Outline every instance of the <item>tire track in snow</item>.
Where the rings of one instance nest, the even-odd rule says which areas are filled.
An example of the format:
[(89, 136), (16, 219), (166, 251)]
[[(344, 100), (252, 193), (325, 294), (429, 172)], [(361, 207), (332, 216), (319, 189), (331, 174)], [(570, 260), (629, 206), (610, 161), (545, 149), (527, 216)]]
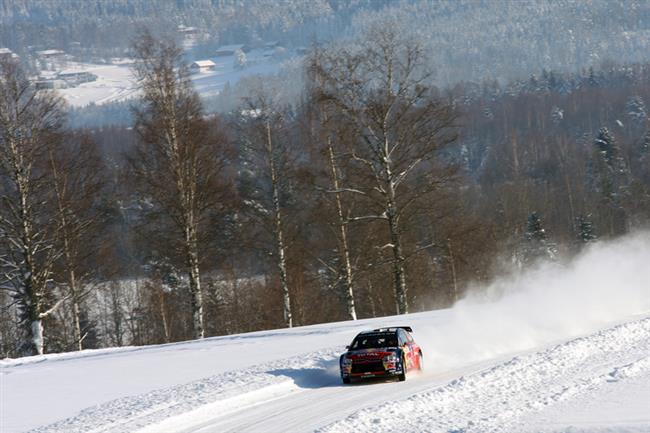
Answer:
[(400, 401), (385, 403), (375, 407), (358, 411), (344, 419), (319, 430), (320, 433), (333, 433), (355, 431), (394, 432), (451, 432), (456, 433), (517, 431), (518, 420), (524, 415), (606, 385), (650, 370), (650, 318), (646, 318), (623, 324), (583, 337), (577, 338), (542, 351), (513, 358), (509, 361), (480, 372), (458, 378), (445, 385)]
[[(317, 351), (286, 359), (263, 364), (247, 369), (232, 371), (180, 385), (115, 400), (82, 410), (78, 415), (29, 431), (33, 433), (129, 433), (165, 419), (183, 414), (204, 406), (209, 407), (214, 411), (226, 414), (271, 398), (277, 398), (277, 394), (290, 393), (297, 387), (296, 383), (304, 385), (325, 386), (334, 382), (338, 383), (338, 374), (331, 376), (328, 371), (331, 365), (336, 365), (341, 348), (336, 348)], [(292, 372), (303, 372), (301, 376), (292, 377)]]

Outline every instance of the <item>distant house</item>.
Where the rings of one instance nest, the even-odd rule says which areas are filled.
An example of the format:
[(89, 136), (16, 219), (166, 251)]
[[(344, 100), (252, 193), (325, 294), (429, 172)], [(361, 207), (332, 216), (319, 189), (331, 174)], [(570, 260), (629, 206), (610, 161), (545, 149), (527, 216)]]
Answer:
[(216, 64), (210, 60), (199, 60), (192, 63), (189, 68), (191, 73), (195, 73), (206, 72), (215, 70)]
[(268, 58), (280, 58), (285, 55), (286, 55), (287, 50), (285, 48), (281, 46), (277, 46), (276, 48), (270, 49), (267, 50), (262, 53), (263, 57)]
[(36, 54), (43, 59), (52, 59), (50, 60), (60, 59), (64, 57), (65, 56), (65, 52), (61, 50), (53, 49), (49, 49), (47, 50), (37, 51)]
[(34, 82), (34, 84), (37, 89), (57, 89), (66, 88), (67, 86), (65, 81), (61, 80), (42, 79), (44, 80), (39, 80)]
[(244, 52), (249, 52), (251, 48), (247, 45), (243, 44), (236, 44), (232, 45), (225, 45), (217, 49), (215, 54), (219, 57), (226, 56), (232, 56), (236, 52), (240, 50)]
[(264, 44), (264, 48), (267, 49), (272, 49), (277, 47), (281, 45), (280, 44), (279, 41), (269, 41), (265, 43)]
[(10, 50), (11, 49), (5, 48), (0, 48), (0, 60), (7, 60), (16, 58), (19, 57)]
[(187, 36), (195, 35), (198, 34), (199, 30), (195, 27), (187, 27), (183, 25), (179, 25), (177, 29), (180, 34)]
[(97, 76), (89, 72), (85, 71), (80, 71), (73, 70), (69, 71), (62, 71), (57, 74), (57, 79), (62, 80), (70, 86), (75, 86), (83, 83), (95, 81), (97, 78)]

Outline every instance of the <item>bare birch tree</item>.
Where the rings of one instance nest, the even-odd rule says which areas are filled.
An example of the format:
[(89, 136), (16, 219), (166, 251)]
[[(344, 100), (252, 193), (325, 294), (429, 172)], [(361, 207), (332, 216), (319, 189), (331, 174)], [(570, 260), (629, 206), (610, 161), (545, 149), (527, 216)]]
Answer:
[(355, 305), (353, 271), (350, 255), (350, 250), (348, 238), (348, 227), (346, 223), (346, 215), (343, 208), (342, 199), (343, 194), (338, 164), (331, 138), (327, 137), (327, 154), (331, 176), (331, 180), (332, 192), (335, 198), (336, 212), (336, 223), (339, 233), (339, 251), (342, 261), (344, 284), (344, 294), (348, 315), (351, 320), (357, 320), (357, 314)]
[(347, 223), (351, 210), (346, 198), (344, 187), (345, 181), (341, 160), (346, 159), (345, 148), (341, 144), (341, 139), (345, 134), (345, 129), (341, 130), (339, 120), (329, 115), (327, 108), (309, 100), (312, 116), (309, 127), (310, 138), (319, 152), (323, 172), (316, 177), (323, 182), (315, 188), (323, 191), (322, 196), (329, 207), (333, 208), (333, 215), (329, 217), (328, 225), (336, 238), (336, 255), (330, 259), (318, 258), (319, 262), (326, 267), (334, 277), (333, 285), (339, 288), (341, 297), (344, 301), (347, 317), (351, 320), (357, 320), (354, 289), (355, 282), (355, 272), (350, 244), (349, 227)]
[(150, 203), (157, 214), (156, 234), (180, 260), (188, 278), (194, 338), (204, 338), (204, 325), (203, 296), (201, 284), (201, 246), (206, 234), (205, 228), (213, 211), (223, 206), (222, 195), (226, 189), (222, 170), (226, 160), (224, 149), (225, 139), (212, 127), (204, 116), (200, 100), (192, 85), (187, 68), (183, 62), (181, 49), (170, 41), (157, 41), (149, 32), (139, 36), (134, 46), (136, 61), (133, 70), (143, 94), (143, 108), (136, 110), (138, 131), (141, 139), (130, 160), (133, 173), (137, 179), (142, 200)]
[(310, 65), (310, 74), (318, 84), (321, 102), (329, 104), (342, 118), (353, 126), (357, 138), (349, 142), (349, 152), (359, 172), (365, 174), (365, 181), (356, 185), (347, 185), (345, 190), (370, 204), (374, 212), (349, 218), (347, 222), (362, 221), (383, 221), (388, 232), (388, 243), (383, 247), (391, 250), (396, 308), (400, 315), (408, 312), (405, 247), (403, 234), (408, 225), (408, 218), (417, 212), (417, 203), (423, 201), (447, 177), (435, 168), (438, 150), (457, 138), (454, 128), (455, 114), (448, 104), (436, 97), (429, 86), (430, 73), (423, 67), (424, 53), (420, 45), (412, 38), (400, 36), (401, 31), (395, 22), (380, 22), (369, 28), (358, 47), (337, 47), (327, 50), (316, 50)]
[(63, 119), (62, 100), (52, 93), (36, 90), (16, 62), (4, 61), (0, 66), (0, 288), (10, 291), (18, 309), (21, 333), (19, 353), (23, 355), (43, 354), (44, 348), (44, 320), (59, 306), (63, 299), (54, 302), (50, 293), (52, 267), (59, 254), (54, 245), (54, 233), (47, 214), (47, 204), (50, 185), (46, 161), (48, 148), (59, 139)]
[(101, 230), (101, 213), (98, 206), (103, 197), (103, 166), (94, 142), (87, 137), (76, 137), (68, 136), (66, 140), (58, 146), (50, 146), (47, 157), (51, 179), (50, 185), (53, 189), (53, 220), (56, 226), (56, 245), (61, 255), (55, 266), (55, 280), (65, 288), (72, 308), (73, 334), (76, 349), (81, 351), (87, 334), (82, 325), (83, 303), (93, 286), (94, 272), (96, 268), (91, 261), (96, 241)]
[(292, 302), (287, 269), (286, 211), (285, 207), (290, 188), (289, 173), (293, 160), (287, 146), (290, 135), (286, 128), (289, 123), (287, 117), (289, 113), (279, 107), (273, 96), (273, 89), (257, 89), (254, 96), (249, 101), (249, 110), (245, 111), (244, 126), (246, 131), (244, 144), (246, 164), (253, 170), (257, 170), (258, 184), (254, 187), (255, 191), (246, 203), (251, 211), (273, 236), (272, 257), (277, 268), (283, 299), (283, 310), (284, 322), (287, 327), (293, 327)]

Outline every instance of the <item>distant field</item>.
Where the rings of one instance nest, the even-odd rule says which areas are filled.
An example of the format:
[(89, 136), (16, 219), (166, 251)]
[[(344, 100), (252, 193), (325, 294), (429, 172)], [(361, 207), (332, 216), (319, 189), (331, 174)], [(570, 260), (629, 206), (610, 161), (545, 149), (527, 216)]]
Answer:
[[(69, 104), (75, 107), (82, 107), (93, 103), (99, 105), (129, 99), (137, 93), (137, 88), (130, 70), (131, 60), (124, 59), (107, 65), (72, 62), (66, 62), (65, 70), (77, 70), (90, 72), (98, 77), (96, 81), (81, 84), (74, 88), (59, 89), (59, 93), (64, 97)], [(214, 71), (193, 74), (192, 79), (196, 89), (201, 96), (212, 96), (218, 94), (228, 82), (234, 85), (241, 77), (259, 74), (271, 74), (277, 72), (287, 57), (264, 57), (264, 50), (253, 50), (247, 54), (247, 66), (242, 69), (236, 68), (234, 56), (215, 57), (210, 59), (217, 65)], [(53, 76), (56, 72), (43, 71), (44, 76)]]

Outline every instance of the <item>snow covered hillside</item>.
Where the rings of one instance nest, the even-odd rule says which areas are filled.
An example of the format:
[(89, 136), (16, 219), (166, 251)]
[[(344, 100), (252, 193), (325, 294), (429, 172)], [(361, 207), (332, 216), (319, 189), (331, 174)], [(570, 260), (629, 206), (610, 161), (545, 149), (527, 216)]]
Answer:
[[(650, 241), (646, 232), (611, 243), (600, 243), (566, 266), (543, 266), (523, 277), (503, 279), (480, 291), (497, 297), (468, 299), (447, 310), (210, 338), (205, 340), (148, 347), (130, 347), (0, 361), (2, 387), (0, 432), (295, 432), (402, 431), (406, 432), (619, 431), (642, 432), (650, 428)], [(343, 386), (338, 376), (338, 356), (359, 330), (388, 325), (411, 325), (424, 353), (426, 368), (422, 374), (411, 373), (405, 382), (372, 382)]]

